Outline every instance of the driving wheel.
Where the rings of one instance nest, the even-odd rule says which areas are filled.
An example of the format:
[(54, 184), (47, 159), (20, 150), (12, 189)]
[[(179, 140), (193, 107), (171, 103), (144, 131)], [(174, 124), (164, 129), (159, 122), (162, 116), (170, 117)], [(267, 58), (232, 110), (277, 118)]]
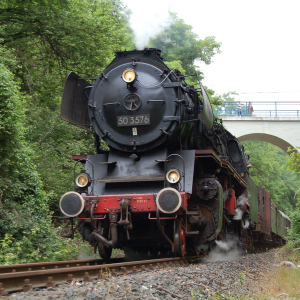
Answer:
[(174, 251), (175, 256), (183, 257), (185, 256), (186, 248), (186, 239), (184, 225), (184, 219), (174, 220), (174, 247), (175, 253)]

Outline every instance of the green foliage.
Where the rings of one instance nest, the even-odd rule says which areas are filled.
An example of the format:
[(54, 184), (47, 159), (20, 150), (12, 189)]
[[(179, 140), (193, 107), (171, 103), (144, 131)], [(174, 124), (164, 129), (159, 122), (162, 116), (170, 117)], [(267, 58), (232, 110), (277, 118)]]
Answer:
[(236, 102), (235, 98), (239, 95), (238, 93), (234, 91), (230, 91), (230, 92), (222, 94), (221, 99), (222, 97), (222, 101), (231, 102)]
[[(0, 166), (1, 177), (0, 186), (0, 194), (2, 201), (2, 208), (8, 203), (14, 201), (20, 204), (25, 204), (30, 202), (34, 205), (36, 210), (45, 209), (45, 198), (43, 194), (41, 181), (32, 160), (33, 153), (29, 145), (25, 140), (25, 129), (23, 125), (25, 117), (22, 105), (22, 99), (18, 91), (18, 87), (10, 70), (4, 64), (0, 63), (0, 153), (1, 157)], [(10, 53), (2, 50), (2, 53), (9, 57)], [(36, 201), (35, 196), (37, 196), (44, 201)]]
[(242, 295), (229, 295), (225, 293), (219, 292), (213, 292), (203, 289), (205, 288), (200, 287), (196, 289), (198, 290), (191, 290), (191, 292), (192, 300), (200, 300), (204, 299), (217, 300), (252, 300), (259, 299), (264, 300), (262, 299), (267, 299), (267, 297), (254, 297)]
[(112, 59), (114, 50), (121, 49), (123, 45), (130, 44), (128, 35), (124, 34), (124, 30), (128, 27), (125, 16), (122, 12), (122, 8), (119, 2), (110, 0), (95, 1), (81, 1), (77, 0), (63, 1), (30, 1), (14, 0), (12, 1), (4, 1), (0, 6), (0, 35), (3, 39), (2, 44), (14, 49), (18, 60), (18, 64), (23, 67), (19, 70), (18, 75), (22, 80), (22, 89), (28, 93), (34, 99), (30, 100), (36, 104), (41, 103), (45, 109), (49, 108), (54, 110), (59, 107), (63, 83), (68, 73), (72, 70), (84, 77), (95, 77)]
[[(183, 74), (188, 75), (195, 75), (196, 72), (200, 80), (203, 79), (203, 75), (201, 71), (197, 70), (198, 68), (194, 63), (203, 62), (208, 65), (212, 62), (212, 58), (215, 54), (220, 53), (220, 49), (221, 43), (216, 42), (214, 37), (207, 37), (203, 40), (199, 39), (198, 35), (192, 31), (192, 26), (185, 23), (184, 20), (179, 18), (176, 13), (170, 12), (170, 25), (160, 34), (150, 40), (150, 47), (161, 49), (163, 58), (169, 62), (180, 61), (184, 70)], [(187, 77), (187, 83), (191, 85), (198, 86), (198, 80), (196, 76), (191, 77)], [(212, 90), (210, 95), (213, 95)]]
[(220, 53), (220, 48), (221, 44), (216, 42), (214, 37), (207, 37), (203, 40), (200, 40), (197, 34), (192, 31), (192, 26), (185, 24), (184, 20), (179, 18), (176, 13), (170, 12), (170, 26), (166, 28), (163, 32), (150, 41), (150, 46), (152, 47), (161, 49), (163, 58), (168, 61), (180, 60), (187, 72), (194, 73), (194, 63), (201, 61), (209, 65), (212, 61), (212, 58), (215, 54)]
[(300, 147), (294, 148), (293, 149), (289, 147), (288, 151), (289, 155), (287, 158), (287, 162), (288, 162), (287, 168), (291, 170), (298, 175), (300, 175), (300, 153), (298, 152), (300, 148)]
[[(291, 213), (292, 226), (290, 232), (290, 239), (295, 241), (296, 245), (295, 248), (299, 248), (300, 244), (300, 195), (299, 193), (300, 189), (298, 184), (297, 190), (295, 192), (294, 199), (298, 200), (295, 208)], [(288, 151), (289, 155), (290, 156), (286, 157), (287, 163), (286, 169), (291, 170), (295, 177), (296, 175), (299, 179), (300, 171), (300, 155), (298, 151), (299, 151), (300, 147), (296, 148), (289, 148)]]
[(0, 263), (10, 263), (67, 259), (73, 258), (75, 254), (74, 246), (68, 248), (69, 240), (59, 238), (57, 230), (52, 227), (50, 210), (57, 210), (59, 197), (67, 191), (73, 190), (73, 171), (74, 163), (71, 159), (71, 154), (88, 154), (94, 152), (94, 141), (92, 132), (82, 130), (65, 122), (60, 119), (60, 104), (64, 81), (68, 73), (73, 70), (84, 77), (96, 77), (111, 60), (115, 50), (133, 47), (126, 14), (120, 1), (116, 0), (87, 1), (71, 0), (67, 1), (57, 0), (52, 1), (46, 0), (27, 1), (15, 0), (9, 1), (5, 0), (0, 3), (0, 153), (1, 157), (0, 166), (1, 177), (0, 186)]
[(63, 193), (73, 189), (73, 171), (74, 163), (71, 159), (72, 154), (92, 154), (94, 150), (94, 140), (92, 132), (87, 132), (65, 122), (60, 119), (60, 105), (63, 86), (67, 74), (72, 70), (84, 77), (95, 77), (103, 70), (113, 57), (114, 50), (133, 46), (127, 21), (127, 16), (123, 11), (123, 6), (119, 0), (85, 1), (74, 0), (66, 1), (27, 1), (13, 0), (0, 3), (0, 35), (2, 39), (2, 44), (11, 48), (16, 58), (16, 62), (19, 67), (15, 73), (19, 80), (24, 101), (22, 106), (26, 113), (26, 138), (35, 152), (34, 162), (37, 166), (37, 172), (41, 175), (44, 185), (44, 189), (50, 200), (49, 204), (51, 210), (57, 210), (57, 201)]
[(182, 74), (185, 74), (186, 73), (183, 67), (183, 65), (181, 61), (179, 60), (176, 60), (168, 62), (166, 60), (165, 64), (171, 69), (175, 69), (179, 70)]
[[(50, 259), (53, 254), (51, 249), (54, 245), (58, 249), (57, 239), (51, 232), (51, 223), (50, 216), (48, 212), (47, 199), (43, 190), (42, 182), (33, 161), (33, 152), (29, 144), (25, 139), (26, 129), (24, 126), (25, 114), (23, 107), (24, 100), (21, 96), (18, 90), (18, 84), (14, 81), (14, 77), (11, 71), (0, 61), (0, 153), (1, 157), (0, 166), (1, 179), (0, 184), (0, 263), (15, 263), (31, 261), (46, 260)], [(12, 61), (10, 52), (1, 48), (3, 56), (1, 60)], [(60, 257), (64, 254), (61, 252)]]
[(271, 197), (282, 211), (289, 215), (295, 208), (297, 201), (294, 197), (294, 195), (300, 184), (300, 178), (285, 168), (286, 164), (286, 158), (287, 154), (279, 148), (270, 144), (262, 142), (247, 141), (249, 142), (243, 142), (246, 151), (250, 156), (250, 162), (252, 166), (250, 170), (250, 176), (257, 185), (260, 182), (262, 186), (268, 189)]
[[(22, 230), (22, 238), (17, 239), (11, 234), (6, 233), (0, 243), (0, 264), (12, 264), (34, 262), (41, 262), (76, 259), (78, 254), (78, 249), (74, 242), (63, 238), (59, 238), (59, 234), (58, 230), (53, 228), (50, 226), (51, 222), (50, 218), (43, 218), (39, 219), (34, 218), (35, 223), (27, 219), (32, 227), (27, 226), (26, 230)], [(68, 247), (70, 243), (72, 243), (72, 247)]]
[(234, 283), (234, 285), (239, 284), (242, 286), (245, 284), (245, 278), (246, 272), (245, 271), (241, 272), (238, 276), (238, 280)]
[[(76, 235), (74, 240), (59, 237), (59, 228), (54, 228), (53, 226), (49, 226), (51, 219), (40, 222), (38, 226), (35, 225), (25, 233), (22, 239), (15, 239), (11, 234), (5, 234), (3, 239), (0, 240), (0, 264), (14, 264), (34, 262), (44, 262), (77, 259), (80, 252), (88, 244), (82, 242), (82, 237), (78, 234)], [(92, 249), (89, 245), (88, 250)]]

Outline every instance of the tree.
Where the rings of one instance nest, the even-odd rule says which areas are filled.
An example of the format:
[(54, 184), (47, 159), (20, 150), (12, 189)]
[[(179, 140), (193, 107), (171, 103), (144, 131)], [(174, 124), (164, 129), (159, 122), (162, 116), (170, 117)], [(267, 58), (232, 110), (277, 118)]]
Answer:
[(277, 147), (268, 143), (253, 141), (246, 142), (243, 142), (246, 152), (250, 155), (250, 162), (252, 166), (250, 170), (250, 175), (256, 184), (261, 183), (261, 185), (269, 190), (271, 197), (281, 210), (287, 214), (290, 214), (295, 208), (297, 201), (294, 196), (300, 184), (300, 179), (287, 168), (286, 159), (287, 156), (285, 152)]
[(219, 107), (217, 113), (219, 115), (236, 115), (237, 111), (237, 103), (235, 99), (235, 97), (239, 95), (238, 93), (234, 91), (230, 91), (230, 92), (222, 94), (220, 97), (220, 102), (217, 104), (223, 106), (219, 109)]
[[(300, 235), (300, 195), (299, 190), (300, 192), (299, 185), (298, 185), (297, 189), (293, 198), (298, 200), (296, 206), (291, 215), (292, 223), (291, 238), (294, 239), (298, 239), (298, 244), (295, 244), (295, 247), (299, 247)], [(289, 148), (288, 151), (291, 154), (286, 158), (287, 160), (287, 169), (292, 171), (299, 179), (300, 171), (300, 154), (298, 151), (300, 147), (296, 147), (298, 148)]]
[(11, 263), (52, 259), (66, 259), (66, 255), (71, 253), (66, 249), (60, 252), (68, 240), (63, 243), (51, 225), (51, 215), (49, 208), (53, 210), (57, 209), (60, 196), (72, 188), (73, 170), (74, 164), (71, 160), (71, 154), (85, 154), (94, 152), (93, 133), (79, 129), (60, 120), (60, 106), (62, 90), (66, 76), (72, 70), (84, 77), (96, 77), (111, 60), (115, 50), (132, 47), (127, 21), (121, 2), (117, 0), (91, 0), (87, 1), (71, 0), (30, 0), (26, 1), (16, 0), (9, 1), (5, 0), (0, 3), (0, 153), (1, 157), (0, 166), (1, 175), (0, 188), (0, 263)]
[[(25, 114), (22, 104), (22, 98), (13, 74), (6, 65), (14, 65), (11, 53), (2, 47), (0, 47), (0, 156), (0, 171), (1, 175), (0, 188), (0, 263), (14, 262), (19, 261), (20, 257), (28, 255), (35, 252), (38, 247), (39, 239), (52, 236), (49, 230), (51, 226), (47, 204), (47, 198), (43, 190), (42, 182), (37, 170), (36, 166), (33, 161), (34, 152), (30, 145), (26, 140), (26, 128), (24, 125)], [(16, 243), (26, 245), (27, 249), (22, 249), (18, 255), (14, 252)], [(32, 230), (35, 230), (35, 239), (32, 238)], [(9, 247), (3, 248), (3, 245), (8, 243)], [(40, 255), (43, 255), (43, 251), (40, 251)]]
[(203, 40), (200, 40), (197, 34), (192, 31), (193, 27), (190, 25), (185, 24), (184, 20), (178, 18), (177, 13), (170, 12), (170, 26), (166, 28), (163, 32), (150, 41), (150, 46), (161, 49), (163, 58), (168, 61), (180, 60), (182, 63), (186, 71), (190, 74), (194, 74), (195, 62), (203, 62), (209, 65), (212, 61), (212, 58), (215, 54), (220, 53), (220, 49), (221, 43), (217, 43), (214, 37), (207, 37)]
[(26, 124), (26, 137), (35, 151), (34, 161), (41, 176), (44, 184), (44, 189), (49, 196), (51, 209), (56, 210), (58, 206), (58, 200), (65, 191), (72, 189), (73, 169), (74, 163), (71, 159), (71, 154), (85, 154), (94, 152), (94, 144), (93, 133), (75, 127), (65, 122), (60, 119), (60, 106), (63, 87), (66, 76), (72, 70), (83, 77), (92, 78), (97, 77), (113, 57), (115, 50), (133, 47), (126, 13), (120, 1), (116, 0), (95, 0), (87, 1), (71, 0), (67, 1), (57, 0), (32, 0), (26, 1), (16, 0), (8, 1), (4, 0), (0, 5), (0, 43), (11, 50), (12, 55), (15, 55), (18, 67), (14, 72), (15, 76), (19, 78), (20, 88), (23, 98), (22, 105), (25, 110), (27, 118), (23, 120)]
[[(198, 86), (198, 78), (203, 80), (203, 74), (196, 65), (197, 62), (203, 62), (208, 65), (212, 62), (212, 58), (215, 54), (220, 53), (220, 49), (221, 43), (216, 42), (214, 37), (207, 37), (203, 40), (199, 39), (198, 35), (192, 31), (193, 27), (191, 25), (187, 25), (184, 21), (178, 17), (176, 13), (170, 12), (170, 25), (160, 34), (150, 40), (149, 47), (158, 48), (162, 50), (162, 57), (166, 60), (168, 65), (173, 66), (172, 62), (181, 63), (182, 69), (178, 69), (185, 75), (193, 75), (190, 77), (186, 77), (187, 83), (196, 87)], [(220, 104), (220, 96), (215, 96), (213, 90), (207, 88), (207, 91), (213, 104)]]

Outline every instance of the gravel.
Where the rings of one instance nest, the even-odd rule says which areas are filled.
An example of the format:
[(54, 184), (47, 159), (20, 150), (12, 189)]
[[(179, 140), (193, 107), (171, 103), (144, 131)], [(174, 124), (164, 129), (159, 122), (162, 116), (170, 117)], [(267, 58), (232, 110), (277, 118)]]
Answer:
[(147, 300), (154, 299), (209, 299), (213, 295), (222, 293), (228, 295), (252, 295), (259, 292), (259, 283), (261, 276), (275, 267), (275, 251), (264, 252), (266, 253), (252, 254), (244, 254), (230, 261), (217, 261), (213, 262), (207, 258), (206, 260), (200, 263), (182, 265), (175, 267), (167, 267), (163, 269), (150, 271), (143, 271), (136, 274), (131, 274), (113, 277), (108, 274), (102, 279), (94, 279), (87, 283), (74, 281), (70, 284), (62, 284), (55, 288), (47, 288), (25, 292), (15, 293), (5, 296), (0, 296), (0, 300), (47, 299), (71, 299), (73, 300), (104, 299), (108, 300), (119, 299), (135, 300), (140, 299)]

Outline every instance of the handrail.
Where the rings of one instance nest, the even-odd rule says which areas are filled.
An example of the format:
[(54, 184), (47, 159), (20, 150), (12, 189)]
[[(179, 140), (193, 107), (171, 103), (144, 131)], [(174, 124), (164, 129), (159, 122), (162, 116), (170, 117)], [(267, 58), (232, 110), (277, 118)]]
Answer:
[[(251, 102), (253, 109), (254, 109), (252, 113), (248, 111), (249, 104), (250, 102), (242, 102), (241, 100), (241, 104), (243, 104), (242, 111), (242, 116), (255, 117), (300, 117), (300, 101), (278, 101), (274, 102), (260, 101)], [(237, 106), (238, 102), (226, 101), (219, 105), (215, 106), (214, 114), (221, 117), (224, 116), (237, 116)]]

